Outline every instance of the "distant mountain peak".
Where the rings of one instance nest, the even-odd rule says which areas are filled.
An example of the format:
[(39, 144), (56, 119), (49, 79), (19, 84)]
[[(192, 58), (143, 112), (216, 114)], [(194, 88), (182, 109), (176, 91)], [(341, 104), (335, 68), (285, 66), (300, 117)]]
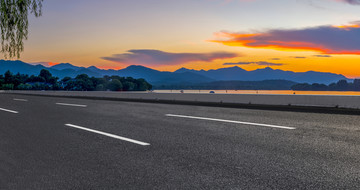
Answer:
[[(121, 70), (127, 70), (136, 71), (134, 70), (139, 71), (158, 71), (141, 65), (131, 65), (129, 66), (124, 69)], [(119, 69), (118, 71), (120, 71)]]
[(146, 68), (151, 69), (142, 65), (130, 65), (125, 68)]
[(54, 66), (58, 65), (62, 65), (73, 66), (72, 64), (68, 63), (61, 63), (53, 65)]
[(269, 71), (273, 71), (275, 70), (270, 67), (266, 67), (262, 69), (258, 69), (261, 70)]
[(95, 66), (92, 66), (85, 68), (93, 71), (101, 70), (101, 69)]
[(60, 70), (68, 69), (77, 70), (75, 71), (80, 70), (84, 68), (82, 67), (75, 66), (69, 63), (62, 63), (55, 65), (50, 67), (50, 68)]
[(175, 73), (182, 73), (191, 71), (193, 70), (191, 70), (183, 67), (175, 71)]
[(175, 71), (175, 73), (193, 72), (206, 72), (213, 71), (228, 70), (236, 70), (247, 71), (243, 69), (242, 68), (237, 66), (232, 66), (234, 67), (228, 67), (216, 69), (204, 70), (205, 69), (198, 70), (190, 69), (183, 67)]
[(1, 59), (0, 62), (7, 63), (15, 63), (20, 64), (18, 63), (24, 64), (28, 64), (20, 60), (7, 60)]

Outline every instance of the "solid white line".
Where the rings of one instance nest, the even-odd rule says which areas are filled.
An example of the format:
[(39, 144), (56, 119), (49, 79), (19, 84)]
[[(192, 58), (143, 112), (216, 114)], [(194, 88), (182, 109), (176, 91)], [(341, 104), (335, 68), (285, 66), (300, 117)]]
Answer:
[(12, 99), (15, 101), (20, 101), (27, 102), (29, 100), (23, 99)]
[(81, 107), (87, 107), (87, 105), (71, 104), (65, 103), (55, 103), (58, 105), (68, 106)]
[(202, 117), (188, 116), (182, 115), (166, 114), (166, 116), (171, 117), (187, 118), (194, 119), (204, 120), (217, 121), (222, 122), (235, 123), (239, 124), (250, 125), (266, 127), (276, 128), (292, 130), (296, 129), (297, 128), (291, 127), (282, 126), (276, 125), (265, 124), (255, 123), (248, 122), (236, 121), (220, 119), (208, 118)]
[(18, 114), (16, 113), (20, 113), (19, 112), (11, 110), (0, 108), (0, 111), (2, 111)]
[(71, 124), (65, 124), (66, 126), (75, 128), (91, 132), (106, 136), (117, 139), (130, 142), (133, 143), (144, 146), (147, 146), (151, 144), (147, 143), (131, 139), (124, 137), (119, 136), (108, 133), (95, 130)]

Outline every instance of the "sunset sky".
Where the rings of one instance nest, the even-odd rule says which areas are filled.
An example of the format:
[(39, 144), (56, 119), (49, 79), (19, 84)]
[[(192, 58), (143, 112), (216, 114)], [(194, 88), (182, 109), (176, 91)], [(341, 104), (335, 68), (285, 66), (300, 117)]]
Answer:
[(269, 66), (273, 68), (301, 72), (310, 70), (342, 74), (351, 78), (360, 77), (360, 0), (102, 0), (45, 0), (43, 4), (43, 16), (39, 18), (30, 17), (30, 37), (25, 43), (25, 49), (20, 58), (24, 62), (45, 64), (68, 63), (79, 66), (95, 66), (106, 69), (119, 69), (131, 65), (142, 65), (159, 70), (173, 71), (182, 67), (193, 69), (211, 69), (238, 66), (248, 70), (252, 70)]

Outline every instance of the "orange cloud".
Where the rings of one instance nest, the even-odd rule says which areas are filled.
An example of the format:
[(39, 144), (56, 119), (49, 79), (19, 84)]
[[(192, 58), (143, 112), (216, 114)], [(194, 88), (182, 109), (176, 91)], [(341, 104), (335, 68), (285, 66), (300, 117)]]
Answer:
[(61, 63), (50, 62), (46, 63), (50, 66), (54, 66), (59, 64)]
[(341, 29), (350, 30), (348, 29), (360, 28), (360, 22), (358, 21), (354, 22), (349, 23), (351, 24), (343, 25), (334, 25), (333, 27)]
[(324, 26), (301, 29), (285, 30), (270, 30), (260, 33), (239, 33), (223, 32), (215, 34), (216, 40), (210, 40), (213, 42), (221, 43), (230, 46), (238, 46), (254, 48), (271, 49), (286, 51), (314, 51), (326, 54), (351, 54), (360, 55), (360, 22), (354, 22), (349, 25), (335, 26)]

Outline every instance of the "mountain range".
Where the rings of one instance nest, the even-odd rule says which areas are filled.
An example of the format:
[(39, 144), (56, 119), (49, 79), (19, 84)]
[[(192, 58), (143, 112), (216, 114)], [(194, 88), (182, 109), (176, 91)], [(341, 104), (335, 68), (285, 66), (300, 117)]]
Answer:
[(126, 77), (141, 78), (145, 79), (154, 85), (194, 84), (207, 83), (218, 81), (252, 81), (275, 80), (283, 80), (292, 81), (298, 83), (319, 83), (328, 84), (342, 80), (349, 80), (345, 76), (338, 74), (312, 71), (304, 72), (297, 72), (278, 70), (280, 69), (275, 70), (269, 67), (264, 68), (251, 71), (247, 71), (237, 66), (233, 67), (204, 71), (206, 70), (192, 70), (184, 68), (179, 69), (173, 72), (161, 71), (156, 70), (142, 66), (134, 65), (118, 70), (109, 69), (109, 70), (100, 69), (94, 66), (88, 67), (81, 67), (75, 66), (69, 63), (63, 63), (49, 67), (46, 67), (42, 65), (34, 65), (19, 61), (0, 60), (0, 73), (2, 74), (9, 70), (14, 73), (18, 73), (32, 75), (38, 75), (41, 69), (47, 69), (55, 76), (62, 78), (67, 76), (71, 77), (75, 77), (80, 74), (86, 74), (90, 76), (99, 77), (107, 75), (117, 75)]

